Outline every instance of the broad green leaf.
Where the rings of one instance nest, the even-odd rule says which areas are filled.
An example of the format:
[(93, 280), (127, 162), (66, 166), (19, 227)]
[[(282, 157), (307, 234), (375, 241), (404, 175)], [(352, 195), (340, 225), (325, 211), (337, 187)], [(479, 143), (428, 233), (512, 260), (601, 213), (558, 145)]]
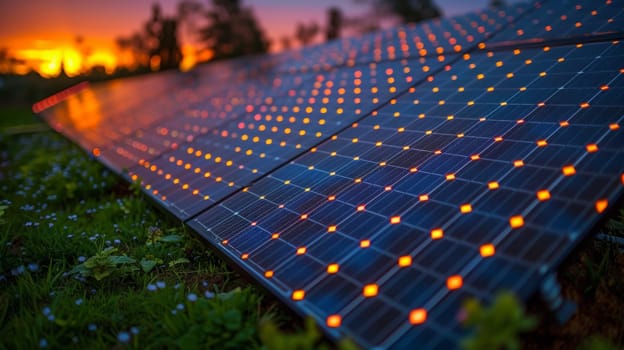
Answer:
[(150, 260), (142, 259), (140, 262), (141, 267), (143, 271), (147, 273), (151, 271), (157, 264), (158, 263), (154, 260)]

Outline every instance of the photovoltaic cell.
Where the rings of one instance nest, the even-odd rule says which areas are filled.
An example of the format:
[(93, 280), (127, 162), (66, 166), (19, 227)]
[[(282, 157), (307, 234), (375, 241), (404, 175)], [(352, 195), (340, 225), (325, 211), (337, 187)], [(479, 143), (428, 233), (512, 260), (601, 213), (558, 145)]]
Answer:
[(295, 51), (204, 66), (187, 75), (168, 73), (111, 82), (59, 94), (34, 106), (51, 125), (130, 180), (140, 180), (146, 193), (182, 220), (299, 313), (313, 316), (332, 337), (349, 336), (365, 347), (398, 348), (455, 348), (466, 331), (459, 322), (463, 300), (472, 296), (490, 302), (498, 290), (511, 290), (526, 301), (584, 237), (604, 212), (621, 198), (624, 186), (624, 137), (620, 129), (624, 120), (624, 46), (619, 40), (624, 31), (622, 1), (543, 1), (390, 29)]

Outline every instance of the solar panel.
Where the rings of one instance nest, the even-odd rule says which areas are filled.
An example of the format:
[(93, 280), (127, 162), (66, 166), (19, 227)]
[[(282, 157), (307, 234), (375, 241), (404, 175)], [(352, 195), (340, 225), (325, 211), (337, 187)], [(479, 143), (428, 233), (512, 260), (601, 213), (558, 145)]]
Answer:
[[(459, 338), (462, 333), (456, 322), (460, 303), (467, 293), (488, 300), (501, 287), (523, 295), (541, 270), (553, 268), (594, 222), (597, 213), (621, 194), (621, 175), (624, 168), (623, 138), (616, 126), (621, 122), (623, 109), (607, 103), (623, 93), (614, 83), (622, 79), (620, 71), (603, 65), (606, 61), (623, 62), (624, 48), (621, 44), (603, 43), (589, 45), (488, 54), (475, 54), (379, 110), (334, 137), (191, 221), (191, 225), (257, 276), (268, 280), (282, 295), (323, 322), (341, 318), (342, 329), (366, 347), (400, 344), (403, 338), (424, 333), (434, 347)], [(409, 323), (411, 313), (420, 310), (429, 315), (422, 328)]]
[(624, 33), (623, 2), (548, 1), (407, 26), (276, 55), (240, 60), (202, 67), (193, 75), (164, 74), (97, 85), (73, 94), (66, 92), (38, 104), (35, 109), (56, 105), (42, 112), (49, 123), (130, 180), (140, 180), (146, 193), (186, 223), (296, 311), (311, 316), (333, 337), (349, 336), (365, 347), (400, 348), (455, 348), (465, 332), (458, 319), (463, 301), (472, 296), (489, 302), (498, 290), (511, 290), (526, 301), (621, 196), (624, 189), (624, 137), (620, 129), (624, 120), (624, 45), (618, 40)]

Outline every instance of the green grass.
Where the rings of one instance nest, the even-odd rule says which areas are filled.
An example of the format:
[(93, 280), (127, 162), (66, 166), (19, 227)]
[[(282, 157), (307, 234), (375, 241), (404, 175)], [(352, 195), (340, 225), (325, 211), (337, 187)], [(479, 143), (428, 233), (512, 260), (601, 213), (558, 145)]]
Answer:
[[(275, 303), (236, 274), (178, 222), (163, 220), (162, 215), (152, 209), (144, 198), (130, 190), (128, 186), (63, 138), (50, 132), (0, 138), (0, 194), (0, 291), (0, 349), (60, 348), (69, 345), (76, 348), (181, 348), (260, 348), (259, 325), (266, 319), (282, 325), (290, 319)], [(87, 265), (101, 273), (89, 273)]]

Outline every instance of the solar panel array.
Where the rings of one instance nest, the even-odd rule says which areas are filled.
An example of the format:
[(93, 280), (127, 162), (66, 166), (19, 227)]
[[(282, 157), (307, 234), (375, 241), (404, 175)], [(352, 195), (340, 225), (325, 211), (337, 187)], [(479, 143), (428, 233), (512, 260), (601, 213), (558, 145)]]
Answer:
[(171, 73), (115, 81), (53, 96), (34, 106), (54, 128), (68, 136), (127, 179), (140, 181), (146, 193), (187, 224), (300, 314), (312, 315), (330, 336), (349, 336), (365, 347), (454, 348), (466, 333), (459, 320), (462, 301), (472, 296), (489, 302), (499, 290), (511, 290), (525, 300), (536, 292), (543, 280), (590, 231), (603, 212), (621, 198), (624, 187), (624, 137), (620, 129), (624, 118), (624, 45), (619, 40), (624, 33), (624, 1), (541, 1), (392, 29), (286, 53), (207, 65), (187, 74)]

